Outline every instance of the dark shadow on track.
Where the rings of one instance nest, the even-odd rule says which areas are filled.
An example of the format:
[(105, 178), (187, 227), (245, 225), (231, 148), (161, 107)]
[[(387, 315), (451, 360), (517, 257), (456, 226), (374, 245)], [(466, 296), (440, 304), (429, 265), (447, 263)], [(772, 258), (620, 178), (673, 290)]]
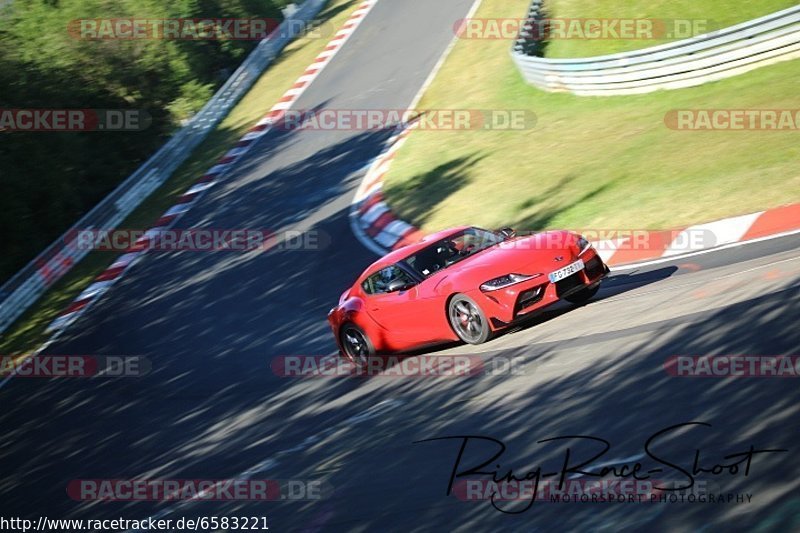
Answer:
[[(491, 349), (491, 344), (494, 340), (523, 331), (555, 319), (579, 307), (585, 307), (623, 293), (632, 290), (664, 280), (673, 275), (678, 269), (675, 265), (650, 271), (631, 274), (612, 274), (602, 282), (600, 290), (596, 296), (584, 304), (572, 304), (565, 301), (558, 302), (528, 316), (523, 317), (513, 324), (497, 333), (485, 346)], [(415, 355), (426, 353), (433, 353), (462, 345), (466, 351), (469, 346), (456, 342), (452, 342), (409, 351), (408, 354)]]
[[(729, 453), (755, 448), (793, 448), (800, 411), (796, 399), (796, 384), (790, 379), (707, 379), (670, 377), (663, 367), (668, 357), (677, 354), (795, 354), (800, 337), (794, 318), (800, 311), (800, 286), (793, 284), (776, 293), (756, 297), (723, 308), (614, 333), (629, 342), (613, 358), (599, 351), (593, 364), (570, 367), (570, 351), (602, 340), (604, 335), (583, 336), (576, 330), (574, 339), (506, 350), (491, 355), (520, 358), (531, 377), (547, 368), (566, 367), (553, 378), (526, 389), (523, 376), (509, 388), (507, 375), (455, 380), (396, 380), (373, 378), (383, 389), (369, 398), (372, 405), (382, 398), (405, 399), (405, 406), (362, 426), (349, 427), (297, 457), (291, 468), (301, 467), (299, 475), (318, 473), (335, 486), (333, 531), (358, 526), (368, 530), (394, 523), (443, 527), (447, 523), (548, 530), (555, 524), (570, 530), (616, 531), (647, 526), (662, 529), (702, 528), (719, 529), (736, 524), (737, 529), (796, 525), (800, 467), (791, 454), (758, 457), (750, 475), (698, 476), (715, 492), (752, 494), (762, 505), (756, 512), (745, 504), (568, 504), (537, 503), (529, 512), (516, 516), (499, 514), (486, 502), (462, 502), (444, 495), (458, 449), (459, 442), (433, 442), (414, 445), (412, 441), (447, 435), (485, 435), (503, 440), (509, 449), (499, 462), (521, 475), (542, 463), (556, 471), (564, 457), (563, 449), (536, 443), (541, 439), (562, 435), (591, 435), (608, 439), (613, 445), (605, 460), (641, 455), (646, 438), (671, 424), (700, 420), (714, 425), (663, 438), (658, 445), (659, 455), (690, 469), (697, 449), (710, 465)], [(571, 441), (573, 457), (587, 457), (595, 448)], [(659, 478), (679, 482), (686, 480), (679, 472), (667, 469)], [(321, 473), (313, 466), (322, 462), (339, 466)], [(480, 456), (474, 454), (464, 461), (476, 464)], [(657, 466), (645, 457), (639, 458), (649, 468)], [(414, 509), (413, 520), (406, 518), (409, 508)], [(517, 510), (523, 503), (503, 507)], [(361, 403), (352, 412), (367, 408)]]

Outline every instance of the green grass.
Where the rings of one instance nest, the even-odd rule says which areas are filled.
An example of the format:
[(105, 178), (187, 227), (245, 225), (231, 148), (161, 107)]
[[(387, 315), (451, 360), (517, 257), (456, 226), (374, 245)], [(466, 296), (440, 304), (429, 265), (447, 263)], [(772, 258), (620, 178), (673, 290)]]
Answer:
[[(693, 21), (699, 31), (694, 34), (720, 29), (796, 5), (797, 0), (763, 0), (752, 2), (742, 2), (738, 0), (582, 0), (544, 0), (548, 18), (578, 19), (582, 18), (623, 19), (644, 19)], [(548, 44), (545, 55), (552, 58), (585, 57), (623, 52), (670, 42), (670, 38), (651, 38), (649, 34), (646, 39), (552, 39)], [(692, 35), (675, 35), (681, 39)], [(519, 9), (524, 13), (524, 2)], [(659, 36), (656, 31), (652, 37)], [(665, 28), (674, 27), (668, 24)]]
[[(316, 19), (322, 22), (322, 38), (304, 37), (290, 43), (223, 122), (217, 127), (165, 184), (128, 217), (120, 226), (124, 228), (147, 228), (167, 209), (174, 204), (175, 200), (244, 134), (250, 126), (260, 119), (294, 82), (321, 51), (358, 5), (358, 0), (332, 0)], [(93, 279), (115, 260), (116, 254), (96, 251), (88, 256), (54, 286), (4, 333), (0, 342), (0, 354), (13, 355), (30, 353), (49, 337), (44, 331), (47, 326)]]
[[(730, 79), (694, 88), (623, 97), (587, 97), (546, 93), (525, 84), (509, 58), (508, 42), (463, 40), (458, 43), (420, 104), (419, 109), (528, 109), (538, 114), (538, 125), (526, 131), (414, 131), (392, 165), (384, 187), (389, 203), (400, 216), (429, 231), (459, 224), (530, 229), (591, 227), (601, 229), (672, 228), (800, 201), (800, 131), (729, 131), (723, 132), (673, 131), (663, 124), (668, 110), (684, 108), (798, 108), (797, 81), (800, 77), (800, 61), (795, 60), (766, 67)], [(528, 0), (485, 0), (476, 17), (510, 17), (524, 9)]]

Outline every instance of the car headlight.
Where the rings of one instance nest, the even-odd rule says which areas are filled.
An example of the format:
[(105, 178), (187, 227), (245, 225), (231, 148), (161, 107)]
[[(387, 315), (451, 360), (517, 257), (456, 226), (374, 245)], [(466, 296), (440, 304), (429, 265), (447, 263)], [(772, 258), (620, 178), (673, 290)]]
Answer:
[(588, 249), (591, 245), (587, 239), (581, 235), (578, 235), (577, 245), (579, 249), (579, 253), (582, 253)]
[(481, 291), (488, 292), (505, 288), (509, 286), (535, 278), (543, 274), (526, 275), (513, 273), (489, 280), (480, 286)]

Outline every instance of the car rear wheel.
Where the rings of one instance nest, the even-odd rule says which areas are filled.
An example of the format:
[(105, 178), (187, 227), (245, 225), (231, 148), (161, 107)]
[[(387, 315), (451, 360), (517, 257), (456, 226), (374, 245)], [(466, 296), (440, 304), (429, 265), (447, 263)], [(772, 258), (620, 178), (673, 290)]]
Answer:
[(600, 287), (600, 284), (598, 284), (593, 287), (591, 287), (584, 289), (565, 297), (566, 300), (572, 303), (577, 304), (581, 304), (586, 302), (596, 295)]
[(345, 356), (355, 365), (360, 368), (366, 367), (371, 356), (375, 355), (375, 350), (374, 346), (364, 331), (352, 324), (347, 324), (342, 327), (340, 335), (341, 341)]
[(478, 305), (470, 298), (464, 295), (458, 294), (452, 298), (448, 306), (448, 316), (451, 327), (459, 338), (463, 341), (470, 344), (480, 344), (485, 342), (490, 338), (491, 332), (488, 320)]

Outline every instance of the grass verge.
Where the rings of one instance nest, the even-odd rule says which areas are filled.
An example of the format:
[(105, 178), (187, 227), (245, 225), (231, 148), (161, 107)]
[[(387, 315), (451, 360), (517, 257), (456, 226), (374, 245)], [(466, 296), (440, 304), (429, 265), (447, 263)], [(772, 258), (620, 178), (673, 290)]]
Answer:
[[(383, 187), (389, 202), (399, 216), (429, 231), (459, 224), (528, 229), (556, 228), (641, 229), (671, 228), (751, 212), (800, 200), (799, 131), (675, 131), (664, 126), (665, 113), (676, 108), (798, 109), (796, 81), (800, 75), (800, 60), (785, 62), (722, 81), (693, 88), (622, 97), (587, 97), (546, 93), (526, 85), (512, 63), (507, 41), (461, 40), (455, 48), (420, 104), (419, 109), (527, 109), (536, 112), (538, 125), (523, 131), (415, 131), (394, 161)], [(527, 0), (485, 0), (475, 17), (515, 17), (526, 8)]]
[[(176, 199), (244, 134), (250, 126), (260, 119), (304, 71), (358, 6), (358, 0), (332, 0), (317, 17), (325, 30), (321, 38), (304, 37), (291, 42), (228, 115), (165, 184), (128, 217), (120, 226), (128, 228), (147, 228), (167, 209), (174, 204)], [(17, 355), (32, 352), (48, 338), (45, 328), (80, 292), (116, 258), (116, 254), (96, 252), (89, 255), (51, 288), (3, 334), (0, 344), (0, 354)]]
[[(657, 45), (723, 28), (772, 13), (795, 5), (797, 0), (760, 0), (756, 2), (743, 2), (736, 0), (625, 0), (545, 0), (545, 7), (549, 10), (547, 17), (573, 19), (588, 18), (611, 19), (657, 19), (652, 35), (643, 33), (643, 39), (554, 39), (549, 42), (545, 56), (553, 58), (584, 57), (624, 52)], [(674, 39), (663, 36), (661, 31), (673, 33)]]

